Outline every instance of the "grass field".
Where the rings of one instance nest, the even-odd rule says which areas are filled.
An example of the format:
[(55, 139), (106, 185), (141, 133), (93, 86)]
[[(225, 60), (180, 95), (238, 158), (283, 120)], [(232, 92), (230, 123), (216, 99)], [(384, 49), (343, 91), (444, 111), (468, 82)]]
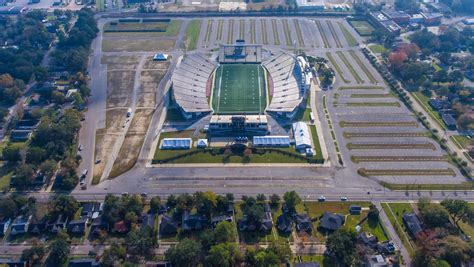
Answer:
[(186, 44), (187, 50), (192, 50), (196, 49), (197, 44), (200, 32), (201, 24), (201, 20), (192, 20), (188, 25), (185, 36), (186, 40)]
[(472, 139), (468, 139), (467, 137), (459, 135), (454, 135), (449, 137), (455, 144), (455, 145), (461, 149), (467, 149), (470, 144), (474, 145), (474, 141)]
[(386, 51), (387, 49), (386, 50), (385, 46), (377, 44), (373, 44), (375, 45), (370, 45), (369, 48), (372, 52), (377, 53), (382, 53)]
[(338, 22), (338, 24), (340, 28), (343, 33), (344, 37), (346, 40), (349, 46), (357, 46), (358, 44), (357, 40), (354, 37), (344, 25), (340, 22)]
[(372, 35), (375, 29), (374, 28), (370, 23), (364, 20), (351, 20), (349, 22), (356, 31), (362, 36), (367, 36)]
[(236, 113), (263, 113), (266, 106), (266, 88), (264, 76), (264, 69), (259, 65), (237, 64), (231, 65), (221, 65), (216, 71), (213, 94), (212, 105), (214, 110), (217, 114)]
[(113, 25), (111, 23), (107, 23), (104, 27), (104, 36), (115, 36), (128, 35), (151, 36), (176, 36), (179, 32), (182, 22), (181, 20), (173, 20), (169, 22), (147, 22), (143, 23), (137, 22), (124, 22)]

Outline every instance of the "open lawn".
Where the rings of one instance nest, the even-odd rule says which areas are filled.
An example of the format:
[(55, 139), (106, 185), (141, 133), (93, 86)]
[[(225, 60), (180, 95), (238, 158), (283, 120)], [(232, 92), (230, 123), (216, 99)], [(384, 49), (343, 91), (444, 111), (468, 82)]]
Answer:
[(469, 145), (474, 146), (474, 141), (473, 139), (469, 139), (465, 136), (457, 135), (452, 135), (454, 136), (450, 136), (450, 138), (455, 144), (455, 145), (461, 149), (468, 149)]
[(375, 29), (374, 28), (368, 21), (364, 20), (350, 20), (349, 23), (361, 36), (371, 36)]
[(465, 183), (455, 184), (401, 184), (385, 183), (381, 183), (383, 186), (391, 190), (402, 191), (418, 191), (439, 190), (443, 190), (441, 191), (448, 190), (474, 190), (474, 183), (470, 182), (463, 182)]
[(377, 53), (382, 53), (386, 51), (387, 49), (386, 50), (385, 46), (377, 44), (372, 44), (374, 45), (370, 45), (369, 48), (372, 52)]
[(317, 130), (316, 126), (312, 125), (310, 125), (310, 130), (312, 135), (313, 143), (314, 147), (315, 155), (314, 157), (322, 161), (323, 159), (323, 157), (321, 149), (321, 143), (318, 137)]
[[(460, 228), (466, 236), (470, 237), (470, 238), (474, 237), (474, 225), (469, 223), (460, 221), (458, 224)], [(474, 203), (469, 203), (469, 205), (472, 207), (470, 208), (474, 208)]]
[(428, 104), (429, 98), (420, 92), (412, 92), (411, 94), (415, 99), (423, 108), (428, 114), (441, 128), (446, 129), (448, 129), (447, 128), (444, 122), (438, 112), (437, 112)]
[(359, 175), (366, 177), (371, 176), (451, 176), (455, 177), (456, 175), (453, 169), (449, 168), (441, 169), (371, 169), (361, 168), (357, 171)]
[(104, 35), (107, 36), (134, 35), (132, 36), (176, 36), (179, 32), (182, 22), (181, 20), (172, 20), (169, 22), (119, 22), (114, 25), (112, 21), (108, 23), (104, 26)]
[(187, 50), (191, 51), (196, 49), (197, 44), (200, 32), (201, 24), (201, 20), (194, 20), (190, 21), (187, 27), (185, 35), (186, 43)]

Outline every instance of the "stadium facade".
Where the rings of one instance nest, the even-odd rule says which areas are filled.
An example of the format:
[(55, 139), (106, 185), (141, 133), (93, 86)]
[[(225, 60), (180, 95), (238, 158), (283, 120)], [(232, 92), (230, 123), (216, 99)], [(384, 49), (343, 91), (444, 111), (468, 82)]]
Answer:
[(209, 129), (221, 133), (241, 131), (247, 131), (264, 135), (268, 133), (268, 129), (266, 115), (289, 119), (293, 118), (301, 108), (306, 108), (306, 99), (309, 90), (311, 75), (308, 65), (303, 57), (297, 57), (285, 52), (279, 52), (263, 58), (262, 47), (258, 45), (249, 45), (239, 41), (234, 45), (224, 45), (219, 48), (218, 60), (212, 60), (199, 53), (187, 55), (182, 59), (172, 77), (172, 97), (186, 119), (198, 118), (205, 115), (212, 114)]

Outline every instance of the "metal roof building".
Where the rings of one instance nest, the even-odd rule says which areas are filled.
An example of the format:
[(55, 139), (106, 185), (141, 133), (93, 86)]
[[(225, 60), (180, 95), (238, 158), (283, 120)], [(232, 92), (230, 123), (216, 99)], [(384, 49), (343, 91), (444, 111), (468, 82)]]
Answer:
[(290, 140), (289, 136), (254, 136), (253, 139), (253, 146), (272, 147), (286, 147), (290, 146)]
[(297, 122), (293, 123), (292, 127), (295, 141), (296, 149), (302, 149), (311, 148), (312, 144), (311, 133), (310, 133), (308, 125), (306, 123), (299, 121), (301, 122)]
[(176, 149), (190, 149), (192, 144), (192, 139), (190, 138), (164, 138), (161, 143), (161, 149), (167, 150)]

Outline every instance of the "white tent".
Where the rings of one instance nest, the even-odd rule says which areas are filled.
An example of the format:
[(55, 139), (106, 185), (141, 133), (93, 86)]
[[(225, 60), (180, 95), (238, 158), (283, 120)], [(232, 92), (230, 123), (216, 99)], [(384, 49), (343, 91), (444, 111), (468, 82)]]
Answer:
[(309, 128), (307, 124), (303, 122), (294, 122), (292, 126), (295, 142), (296, 149), (301, 150), (301, 149), (312, 148), (312, 143), (311, 134)]
[(196, 142), (196, 147), (200, 148), (204, 148), (208, 146), (208, 140), (206, 139), (198, 139), (197, 144)]

